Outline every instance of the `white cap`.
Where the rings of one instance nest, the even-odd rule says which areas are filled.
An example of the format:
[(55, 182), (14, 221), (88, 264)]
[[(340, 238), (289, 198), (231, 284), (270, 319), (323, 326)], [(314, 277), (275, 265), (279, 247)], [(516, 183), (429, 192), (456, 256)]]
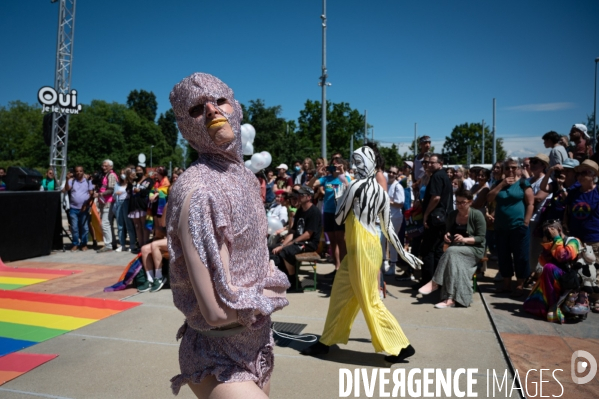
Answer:
[(582, 132), (587, 139), (590, 139), (590, 137), (587, 131), (587, 129), (586, 125), (582, 124), (574, 124), (572, 127)]
[(285, 164), (283, 163), (276, 167), (277, 171), (279, 169), (282, 169), (286, 171), (288, 170), (288, 166)]

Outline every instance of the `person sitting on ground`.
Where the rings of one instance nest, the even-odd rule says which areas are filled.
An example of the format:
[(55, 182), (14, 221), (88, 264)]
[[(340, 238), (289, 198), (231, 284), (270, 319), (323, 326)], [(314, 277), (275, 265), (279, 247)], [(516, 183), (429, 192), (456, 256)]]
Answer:
[(473, 291), (472, 277), (477, 268), (477, 262), (484, 257), (486, 241), (486, 223), (483, 214), (471, 207), (473, 196), (471, 192), (464, 189), (456, 193), (457, 210), (451, 211), (446, 220), (447, 232), (444, 237), (444, 241), (449, 246), (440, 259), (432, 280), (419, 290), (420, 294), (427, 295), (441, 287), (441, 296), (442, 302), (436, 304), (435, 308), (443, 309), (444, 308), (455, 307), (456, 303), (466, 307), (471, 304)]
[(564, 323), (565, 319), (560, 307), (569, 291), (563, 279), (572, 264), (578, 256), (582, 247), (580, 240), (574, 237), (567, 237), (563, 232), (562, 223), (558, 220), (548, 220), (543, 227), (543, 240), (542, 244), (543, 250), (538, 260), (539, 264), (543, 267), (543, 271), (523, 305), (524, 311), (546, 319), (547, 321)]
[(156, 292), (162, 289), (167, 280), (167, 276), (163, 276), (162, 269), (163, 254), (168, 250), (166, 237), (158, 240), (155, 240), (149, 244), (143, 246), (141, 250), (141, 258), (143, 266), (147, 276), (146, 282), (142, 285), (138, 287), (138, 292)]
[(295, 255), (306, 252), (314, 252), (318, 247), (322, 228), (321, 221), (321, 215), (317, 207), (312, 204), (312, 199), (314, 192), (309, 186), (301, 186), (300, 190), (294, 190), (291, 201), (294, 206), (297, 206), (297, 211), (294, 218), (293, 234), (288, 234), (280, 245), (272, 250), (272, 255), (276, 265), (287, 275), (292, 288), (295, 286), (294, 282), (297, 271), (295, 268)]

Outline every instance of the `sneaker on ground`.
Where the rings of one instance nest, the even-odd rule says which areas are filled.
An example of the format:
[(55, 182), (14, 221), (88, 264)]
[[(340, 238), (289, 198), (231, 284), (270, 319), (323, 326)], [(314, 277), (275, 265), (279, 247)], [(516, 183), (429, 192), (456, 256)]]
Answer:
[(121, 246), (120, 246), (114, 251), (117, 252), (121, 252), (123, 251), (123, 247)]
[(385, 260), (383, 263), (383, 268), (385, 273), (389, 271), (390, 267), (390, 265), (389, 261)]
[(137, 288), (138, 292), (146, 292), (150, 290), (152, 285), (152, 283), (147, 280), (142, 284), (142, 285)]
[(106, 246), (96, 251), (98, 253), (102, 253), (114, 251), (112, 249)]
[(166, 277), (164, 277), (160, 279), (155, 279), (151, 286), (150, 290), (149, 291), (153, 293), (161, 290), (166, 282)]

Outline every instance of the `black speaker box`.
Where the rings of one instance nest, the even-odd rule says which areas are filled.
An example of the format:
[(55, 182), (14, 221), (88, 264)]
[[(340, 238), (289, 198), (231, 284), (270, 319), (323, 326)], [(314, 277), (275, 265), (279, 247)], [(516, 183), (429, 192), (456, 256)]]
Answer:
[(9, 167), (5, 176), (5, 180), (7, 191), (39, 191), (41, 185), (42, 177), (41, 173), (33, 169), (22, 167)]

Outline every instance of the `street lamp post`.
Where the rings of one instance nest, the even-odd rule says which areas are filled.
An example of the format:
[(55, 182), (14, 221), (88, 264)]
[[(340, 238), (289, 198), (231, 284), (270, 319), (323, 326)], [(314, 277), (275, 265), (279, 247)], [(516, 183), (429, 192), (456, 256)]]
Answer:
[(154, 145), (151, 145), (150, 164), (150, 168), (154, 167), (153, 166), (153, 160), (152, 158)]
[(595, 78), (594, 105), (593, 124), (594, 130), (593, 128), (595, 147), (596, 149), (597, 141), (597, 125), (596, 118), (597, 110), (596, 106), (597, 102), (597, 65), (599, 61), (599, 57), (598, 56), (595, 60)]

